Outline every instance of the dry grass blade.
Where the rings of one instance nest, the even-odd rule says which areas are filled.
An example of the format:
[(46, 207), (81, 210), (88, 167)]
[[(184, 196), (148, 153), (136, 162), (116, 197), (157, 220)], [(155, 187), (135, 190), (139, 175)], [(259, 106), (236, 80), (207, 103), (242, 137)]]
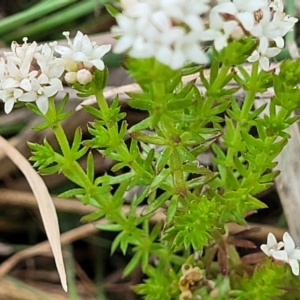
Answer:
[(42, 218), (46, 233), (53, 252), (54, 257), (57, 268), (61, 281), (62, 286), (65, 291), (67, 291), (67, 285), (66, 276), (62, 253), (60, 241), (60, 237), (58, 221), (55, 208), (46, 186), (42, 179), (33, 168), (30, 164), (27, 159), (22, 156), (10, 143), (0, 136), (0, 146), (5, 153), (19, 168), (26, 178), (33, 192), (38, 203), (38, 205)]

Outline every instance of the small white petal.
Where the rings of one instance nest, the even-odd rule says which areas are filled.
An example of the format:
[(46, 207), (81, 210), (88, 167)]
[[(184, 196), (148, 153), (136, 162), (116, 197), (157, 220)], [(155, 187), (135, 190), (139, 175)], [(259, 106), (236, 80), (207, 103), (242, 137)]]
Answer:
[(125, 35), (121, 37), (116, 43), (113, 50), (116, 53), (122, 53), (128, 50), (134, 42), (134, 38), (131, 36), (127, 36)]
[(258, 60), (259, 58), (259, 54), (257, 50), (254, 50), (252, 54), (246, 59), (250, 62), (254, 62)]
[(15, 99), (19, 99), (23, 94), (23, 91), (20, 89), (14, 89), (13, 95)]
[(89, 61), (99, 70), (101, 71), (104, 70), (105, 66), (103, 61), (100, 59), (97, 59)]
[(218, 37), (217, 37), (214, 42), (214, 45), (217, 51), (219, 52), (227, 46), (227, 39), (225, 35), (223, 35)]
[(299, 275), (299, 265), (298, 261), (294, 259), (290, 259), (288, 262), (292, 270), (292, 273), (297, 276)]
[(295, 244), (292, 238), (288, 232), (285, 232), (283, 236), (283, 241), (285, 245), (285, 251), (286, 249), (287, 253), (289, 253), (293, 252), (295, 248)]
[(57, 88), (53, 86), (47, 86), (43, 88), (43, 92), (46, 98), (48, 98), (54, 95), (58, 92)]
[(74, 61), (81, 62), (88, 61), (89, 59), (85, 53), (81, 52), (76, 52), (72, 54), (72, 58)]
[(24, 102), (32, 102), (36, 101), (36, 93), (32, 91), (27, 93), (26, 93), (22, 95), (19, 99), (19, 101)]
[(289, 254), (289, 256), (291, 259), (295, 259), (300, 260), (300, 250), (299, 248), (295, 248), (297, 249), (294, 249), (292, 253)]
[(15, 99), (13, 98), (8, 99), (6, 102), (5, 100), (4, 106), (4, 110), (6, 114), (8, 114), (12, 111), (15, 101)]
[(7, 89), (17, 87), (19, 86), (19, 81), (12, 78), (8, 78), (3, 82), (2, 87), (3, 89)]
[(284, 250), (278, 250), (280, 251), (275, 251), (272, 253), (272, 257), (277, 260), (288, 262), (288, 255), (286, 251)]
[(273, 247), (276, 243), (277, 245), (277, 241), (275, 235), (273, 233), (269, 233), (267, 237), (267, 244), (269, 247)]
[(284, 39), (282, 37), (278, 37), (274, 39), (275, 42), (277, 47), (279, 48), (283, 48), (284, 46)]
[(20, 87), (26, 91), (30, 91), (32, 88), (30, 80), (27, 78), (23, 79), (20, 83)]
[(248, 31), (249, 31), (253, 28), (255, 21), (253, 13), (245, 12), (241, 12), (243, 13), (239, 13), (237, 16), (241, 23), (244, 28)]
[(271, 256), (270, 250), (268, 246), (266, 244), (262, 244), (260, 247), (260, 248), (267, 256)]
[(275, 57), (277, 55), (281, 52), (281, 49), (274, 47), (270, 48), (269, 47), (266, 51), (266, 53), (265, 53), (267, 57), (272, 58), (270, 57)]
[(270, 63), (268, 58), (266, 57), (262, 57), (259, 59), (259, 63), (262, 68), (264, 71), (268, 71), (269, 69)]
[(98, 47), (97, 48), (94, 53), (94, 56), (97, 58), (101, 58), (107, 53), (111, 50), (111, 45), (109, 44), (105, 45), (102, 45)]
[(40, 110), (43, 114), (46, 114), (47, 113), (49, 104), (48, 103), (48, 98), (45, 96), (40, 96), (36, 102), (37, 105)]
[(82, 43), (82, 52), (83, 52), (88, 55), (89, 54), (93, 51), (93, 46), (88, 36), (86, 35), (84, 35)]
[(58, 46), (55, 46), (55, 50), (57, 53), (62, 55), (63, 57), (71, 54), (72, 52), (72, 50), (68, 47), (60, 45), (56, 45)]

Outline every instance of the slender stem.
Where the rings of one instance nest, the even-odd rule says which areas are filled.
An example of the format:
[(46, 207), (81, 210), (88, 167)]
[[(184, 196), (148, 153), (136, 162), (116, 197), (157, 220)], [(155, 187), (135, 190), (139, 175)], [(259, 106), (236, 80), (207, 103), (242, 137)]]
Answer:
[(223, 64), (222, 65), (220, 69), (217, 77), (210, 88), (210, 90), (217, 90), (221, 88), (223, 84), (225, 78), (231, 66), (230, 66)]
[(73, 160), (73, 157), (71, 149), (68, 140), (62, 127), (61, 124), (57, 124), (53, 129), (55, 135), (60, 147), (64, 157), (66, 161), (70, 161), (64, 165), (64, 169), (62, 171), (69, 179), (83, 187), (88, 190), (92, 189), (93, 188), (93, 184), (90, 180), (77, 161)]
[(58, 123), (57, 125), (53, 127), (53, 130), (60, 147), (64, 157), (67, 157), (70, 153), (71, 152), (68, 140), (62, 127), (61, 124)]
[[(232, 144), (234, 145), (239, 137), (241, 129), (246, 122), (247, 122), (247, 118), (253, 105), (255, 99), (256, 91), (256, 86), (258, 71), (259, 63), (258, 61), (254, 63), (253, 62), (251, 76), (249, 84), (249, 89), (246, 96), (241, 112), (240, 118), (237, 123), (236, 129), (233, 137), (232, 138)], [(231, 146), (228, 150), (227, 157), (227, 161), (229, 164), (233, 161), (233, 157), (236, 151), (237, 150), (232, 147)]]
[(101, 90), (97, 91), (96, 90), (95, 96), (99, 107), (103, 113), (103, 116), (107, 115), (107, 114), (109, 107), (106, 100), (103, 95), (103, 91)]
[(108, 120), (107, 120), (106, 116), (108, 116), (109, 110), (110, 109), (105, 98), (104, 97), (102, 91), (100, 90), (95, 94), (97, 102), (103, 114), (103, 120), (106, 124), (107, 129), (112, 142), (112, 143), (117, 151), (122, 157), (125, 161), (130, 162), (131, 162), (131, 166), (133, 170), (137, 173), (145, 172), (144, 171), (144, 169), (136, 162), (134, 160), (123, 140), (121, 142), (120, 140), (118, 132), (118, 128), (117, 124), (113, 123), (113, 124)]
[(254, 63), (253, 62), (251, 76), (249, 87), (250, 85), (250, 89), (248, 91), (244, 102), (243, 105), (241, 113), (241, 120), (243, 120), (247, 119), (247, 117), (253, 105), (256, 93), (256, 88), (258, 72), (259, 63), (258, 61)]

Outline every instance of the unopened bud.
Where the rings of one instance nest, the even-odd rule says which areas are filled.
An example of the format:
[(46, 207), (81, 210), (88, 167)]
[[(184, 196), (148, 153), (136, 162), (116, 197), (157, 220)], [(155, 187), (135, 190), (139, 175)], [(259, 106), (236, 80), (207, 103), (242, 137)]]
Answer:
[(77, 81), (77, 73), (75, 72), (67, 72), (65, 75), (65, 79), (67, 83), (72, 84), (76, 83)]
[(83, 69), (82, 69), (77, 72), (77, 80), (80, 84), (85, 85), (91, 82), (92, 80), (92, 75), (89, 70)]
[(73, 60), (69, 58), (65, 58), (64, 61), (64, 67), (66, 71), (71, 72), (76, 72), (78, 71), (78, 67), (77, 63)]

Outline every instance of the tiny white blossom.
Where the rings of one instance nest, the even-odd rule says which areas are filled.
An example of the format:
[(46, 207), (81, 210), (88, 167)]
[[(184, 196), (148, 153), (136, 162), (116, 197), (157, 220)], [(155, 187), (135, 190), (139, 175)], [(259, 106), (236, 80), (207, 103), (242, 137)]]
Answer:
[(273, 57), (280, 53), (281, 50), (279, 48), (275, 47), (269, 47), (268, 45), (268, 41), (266, 38), (262, 38), (261, 37), (260, 42), (258, 49), (253, 52), (251, 56), (249, 56), (247, 60), (250, 62), (260, 61), (259, 62), (259, 63), (263, 70), (268, 71), (270, 65), (269, 58)]
[(120, 53), (128, 51), (129, 55), (136, 58), (147, 58), (154, 57), (160, 62), (174, 69), (180, 69), (187, 61), (203, 64), (208, 62), (208, 58), (202, 48), (201, 41), (210, 39), (203, 36), (204, 26), (201, 15), (209, 10), (208, 0), (190, 0), (188, 4), (183, 0), (146, 0), (141, 2), (137, 1), (122, 0), (121, 5), (124, 11), (116, 17), (117, 26), (113, 26), (112, 32), (119, 37), (113, 52)]
[(298, 276), (299, 274), (299, 265), (298, 260), (300, 260), (300, 250), (299, 248), (295, 248), (295, 244), (292, 238), (288, 232), (285, 232), (283, 236), (284, 248), (284, 250), (275, 251), (271, 254), (274, 259), (283, 261), (289, 264), (291, 268), (294, 275)]
[(260, 247), (263, 252), (268, 256), (271, 257), (274, 252), (280, 250), (284, 245), (284, 243), (282, 242), (277, 242), (277, 240), (273, 233), (269, 233), (267, 239), (267, 244), (262, 244)]
[[(214, 40), (214, 45), (217, 51), (222, 50), (226, 46), (229, 39), (239, 39), (243, 34), (257, 39), (259, 45), (248, 58), (249, 62), (259, 61), (260, 65), (264, 70), (268, 70), (270, 64), (269, 59), (277, 55), (284, 46), (284, 35), (293, 29), (294, 24), (299, 20), (284, 13), (284, 6), (282, 0), (254, 0), (250, 1), (240, 0), (218, 0), (219, 4), (212, 9), (209, 16), (209, 28), (205, 33), (204, 37), (208, 41), (207, 35), (212, 35)], [(237, 22), (235, 27), (231, 24), (228, 22)]]
[(19, 67), (11, 60), (8, 61), (6, 65), (7, 77), (6, 75), (4, 80), (3, 78), (1, 83), (0, 98), (4, 103), (4, 109), (6, 113), (10, 113), (13, 107), (15, 102), (19, 101), (19, 98), (23, 95), (24, 91), (30, 91), (30, 80), (35, 77), (39, 73), (36, 71), (30, 71), (31, 61), (30, 57), (24, 59), (22, 63)]
[(103, 70), (105, 66), (102, 60), (103, 56), (111, 50), (111, 45), (104, 45), (98, 46), (95, 42), (91, 42), (88, 36), (83, 34), (82, 32), (78, 31), (72, 43), (69, 36), (69, 32), (63, 32), (68, 41), (68, 46), (56, 45), (55, 47), (55, 51), (60, 54), (62, 58), (68, 58), (73, 60), (76, 62), (81, 63), (87, 68), (92, 68), (93, 66), (100, 70)]
[(41, 46), (38, 46), (36, 42), (31, 43), (27, 43), (28, 39), (29, 38), (24, 37), (23, 40), (24, 44), (20, 45), (16, 42), (12, 42), (11, 46), (12, 52), (4, 52), (4, 56), (5, 55), (7, 60), (9, 60), (18, 65), (22, 64), (23, 60), (26, 59), (32, 59), (37, 52), (41, 49)]
[[(13, 41), (11, 48), (13, 51), (4, 53), (4, 57), (0, 61), (0, 98), (4, 103), (4, 108), (6, 113), (10, 113), (13, 107), (16, 102), (35, 102), (42, 113), (46, 115), (48, 108), (48, 98), (63, 90), (61, 78), (65, 70), (64, 65), (64, 60), (60, 57), (54, 56), (54, 49), (57, 44), (56, 42), (42, 45), (38, 45), (36, 42), (28, 43), (28, 38), (23, 38), (24, 44), (20, 45)], [(93, 47), (93, 51), (98, 52), (97, 47)]]
[(41, 74), (38, 78), (35, 78), (31, 79), (30, 84), (30, 89), (19, 97), (19, 101), (24, 102), (36, 102), (37, 105), (40, 110), (43, 114), (46, 114), (48, 110), (48, 98), (55, 95), (58, 91), (63, 91), (62, 81), (56, 78), (49, 79), (45, 74)]
[(7, 88), (9, 89), (1, 90), (0, 91), (0, 97), (4, 103), (4, 110), (6, 114), (9, 114), (12, 110), (15, 103), (23, 93), (24, 92), (20, 89), (16, 88)]
[(229, 21), (224, 21), (220, 14), (227, 12), (235, 13), (235, 8), (233, 3), (225, 3), (225, 4), (217, 6), (211, 10), (209, 16), (210, 28), (204, 32), (203, 39), (211, 40), (213, 37), (214, 41), (214, 45), (217, 51), (220, 51), (227, 46), (228, 40), (230, 36), (233, 32), (238, 26), (238, 22), (233, 20)]
[(51, 43), (42, 45), (41, 51), (36, 53), (35, 54), (34, 56), (37, 61), (38, 66), (39, 65), (41, 72), (42, 73), (46, 75), (50, 78), (60, 78), (62, 75), (64, 71), (63, 59), (54, 56), (54, 47), (58, 44), (55, 42)]

